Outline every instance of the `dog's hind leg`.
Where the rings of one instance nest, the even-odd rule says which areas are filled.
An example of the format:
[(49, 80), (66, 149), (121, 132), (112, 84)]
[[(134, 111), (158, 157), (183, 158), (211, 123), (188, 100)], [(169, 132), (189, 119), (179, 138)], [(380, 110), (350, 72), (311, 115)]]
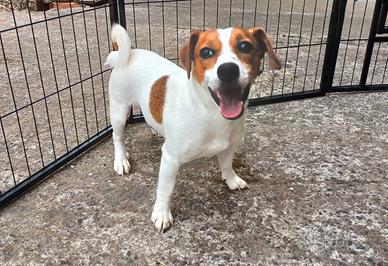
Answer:
[(119, 175), (124, 175), (124, 173), (129, 173), (130, 169), (130, 165), (128, 161), (126, 152), (125, 147), (125, 142), (124, 131), (130, 107), (129, 105), (119, 104), (115, 104), (111, 103), (110, 110), (110, 117), (113, 130), (113, 134), (112, 134), (114, 146), (114, 168), (115, 172)]

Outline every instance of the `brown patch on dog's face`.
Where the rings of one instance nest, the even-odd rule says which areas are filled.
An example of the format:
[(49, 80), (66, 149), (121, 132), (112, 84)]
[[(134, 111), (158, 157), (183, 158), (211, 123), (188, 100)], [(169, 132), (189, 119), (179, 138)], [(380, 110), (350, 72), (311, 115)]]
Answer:
[[(194, 61), (194, 66), (193, 73), (195, 77), (199, 83), (203, 83), (206, 70), (212, 68), (215, 64), (220, 53), (222, 48), (222, 45), (217, 30), (210, 30), (206, 31), (195, 31), (191, 33), (190, 39), (182, 48), (180, 52), (180, 58), (182, 63), (187, 71), (188, 77), (190, 79), (191, 65)], [(214, 53), (211, 57), (207, 58), (201, 57), (201, 50), (205, 48), (211, 49)]]
[(115, 41), (114, 43), (113, 41), (112, 46), (113, 51), (118, 51), (118, 45)]
[[(260, 70), (261, 60), (265, 52), (259, 50), (258, 45), (255, 39), (251, 33), (247, 30), (239, 28), (234, 28), (231, 34), (230, 41), (230, 46), (232, 50), (237, 56), (244, 65), (248, 71), (250, 80), (252, 83), (259, 73)], [(253, 48), (249, 53), (243, 52), (239, 49), (239, 45), (243, 42), (249, 43)]]
[(199, 37), (200, 31), (193, 31), (191, 34), (189, 39), (180, 50), (180, 57), (181, 61), (185, 68), (187, 72), (188, 79), (190, 79), (190, 78), (192, 63), (194, 56), (194, 49), (197, 43)]
[[(201, 84), (203, 83), (206, 70), (213, 68), (222, 49), (222, 44), (219, 37), (217, 30), (210, 30), (201, 32), (197, 43), (194, 50), (194, 74), (198, 82)], [(201, 55), (201, 50), (206, 48), (210, 49), (215, 52), (211, 57), (207, 58), (203, 58)]]
[(163, 76), (154, 82), (151, 89), (149, 107), (150, 107), (150, 111), (154, 119), (157, 123), (162, 124), (163, 120), (163, 112), (165, 99), (166, 91), (166, 85), (168, 78), (168, 76)]
[(280, 61), (272, 47), (272, 43), (270, 39), (263, 29), (259, 27), (259, 28), (250, 29), (249, 31), (254, 37), (255, 38), (258, 45), (258, 48), (261, 52), (263, 55), (266, 51), (268, 53), (269, 61), (269, 67), (271, 70), (280, 69), (281, 65)]
[[(230, 45), (233, 52), (237, 55), (239, 59), (245, 66), (248, 70), (250, 80), (252, 83), (260, 73), (261, 61), (263, 58), (266, 51), (269, 55), (269, 64), (271, 69), (280, 69), (280, 62), (272, 48), (271, 42), (262, 28), (257, 28), (249, 30), (238, 28), (234, 28), (231, 35), (230, 40)], [(252, 49), (243, 49), (242, 45), (251, 46)]]

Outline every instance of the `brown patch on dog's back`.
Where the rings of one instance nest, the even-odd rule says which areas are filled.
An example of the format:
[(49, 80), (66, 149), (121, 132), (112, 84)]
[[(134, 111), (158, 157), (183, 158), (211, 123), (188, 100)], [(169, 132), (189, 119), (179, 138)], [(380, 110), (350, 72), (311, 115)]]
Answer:
[[(222, 48), (222, 44), (220, 40), (219, 35), (217, 30), (209, 30), (200, 33), (199, 38), (194, 51), (194, 71), (193, 71), (198, 82), (201, 83), (204, 81), (204, 74), (207, 69), (211, 69), (215, 64), (220, 53)], [(200, 50), (205, 47), (212, 48), (215, 52), (215, 55), (207, 59), (200, 58)]]
[(165, 99), (166, 91), (166, 86), (168, 78), (168, 76), (162, 76), (162, 77), (155, 81), (151, 88), (150, 99), (149, 103), (150, 111), (154, 119), (157, 123), (162, 124), (163, 120), (163, 112)]

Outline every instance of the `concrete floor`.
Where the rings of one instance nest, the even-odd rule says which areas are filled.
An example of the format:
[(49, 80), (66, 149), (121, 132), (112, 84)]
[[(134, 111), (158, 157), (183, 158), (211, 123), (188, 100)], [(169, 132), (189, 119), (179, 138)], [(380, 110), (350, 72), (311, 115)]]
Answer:
[(62, 169), (24, 196), (1, 211), (0, 218), (0, 264), (5, 265), (73, 264), (114, 265), (181, 265), (185, 264), (222, 265), (228, 264), (237, 265), (277, 264), (286, 265), (388, 265), (388, 93), (332, 95), (314, 99), (257, 107), (249, 109), (247, 136), (234, 161), (236, 171), (249, 183), (250, 189), (231, 193), (221, 179), (215, 158), (194, 161), (180, 170), (173, 202), (174, 226), (164, 234), (158, 234), (149, 219), (154, 198), (162, 139), (154, 137), (146, 125), (128, 126), (126, 141), (133, 169), (129, 176), (119, 177), (114, 174), (112, 157), (113, 146), (109, 138), (76, 161)]

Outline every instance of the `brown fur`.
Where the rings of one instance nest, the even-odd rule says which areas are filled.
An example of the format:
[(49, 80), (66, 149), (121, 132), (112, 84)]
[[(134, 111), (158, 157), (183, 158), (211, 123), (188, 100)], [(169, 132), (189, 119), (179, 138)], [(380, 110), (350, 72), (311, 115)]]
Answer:
[(259, 27), (259, 28), (250, 29), (249, 32), (251, 32), (255, 38), (258, 45), (260, 51), (266, 52), (268, 53), (269, 61), (269, 66), (272, 70), (281, 68), (281, 64), (279, 59), (275, 53), (273, 49), (271, 41), (263, 29)]
[[(230, 46), (232, 50), (237, 56), (240, 60), (249, 70), (249, 76), (252, 83), (259, 73), (260, 69), (261, 60), (265, 52), (258, 49), (258, 45), (255, 39), (252, 34), (248, 31), (240, 28), (235, 28), (232, 32), (230, 40)], [(246, 41), (251, 43), (254, 48), (249, 54), (239, 51), (238, 46), (239, 42), (243, 42), (241, 41)]]
[[(191, 34), (190, 39), (182, 48), (180, 52), (180, 57), (181, 61), (188, 73), (188, 77), (190, 77), (191, 67), (191, 62), (194, 61), (194, 68), (193, 73), (198, 82), (201, 83), (204, 81), (204, 72), (208, 69), (212, 68), (215, 64), (218, 56), (222, 48), (222, 44), (219, 38), (217, 30), (210, 30), (206, 31), (196, 31)], [(205, 47), (214, 49), (216, 54), (210, 58), (204, 59), (200, 57), (200, 50)]]
[(149, 107), (150, 107), (150, 111), (153, 117), (157, 123), (162, 124), (163, 120), (163, 111), (165, 99), (166, 91), (166, 86), (168, 78), (168, 76), (163, 76), (154, 82), (151, 89)]
[[(265, 52), (268, 52), (269, 56), (270, 69), (280, 69), (280, 63), (277, 57), (272, 48), (271, 43), (264, 31), (260, 28), (248, 30), (243, 29), (239, 28), (234, 28), (230, 40), (230, 45), (232, 50), (245, 65), (250, 68), (249, 75), (252, 83), (260, 73), (261, 60), (263, 59)], [(238, 47), (238, 43), (242, 41), (249, 41), (253, 46), (254, 48), (249, 54), (239, 51)]]
[(200, 31), (193, 31), (190, 36), (190, 37), (189, 41), (185, 43), (185, 44), (180, 51), (180, 57), (181, 61), (187, 72), (188, 79), (190, 79), (191, 69), (192, 62), (194, 57), (194, 49), (197, 43), (199, 37)]
[[(194, 52), (194, 74), (198, 82), (201, 84), (204, 80), (205, 71), (212, 68), (215, 64), (220, 53), (222, 48), (222, 44), (219, 38), (219, 34), (218, 34), (217, 30), (210, 30), (200, 33), (199, 39), (195, 47)], [(215, 51), (215, 55), (207, 59), (200, 58), (200, 50), (205, 47), (211, 48)]]
[(118, 51), (118, 45), (115, 41), (114, 43), (113, 41), (112, 46), (113, 51)]

